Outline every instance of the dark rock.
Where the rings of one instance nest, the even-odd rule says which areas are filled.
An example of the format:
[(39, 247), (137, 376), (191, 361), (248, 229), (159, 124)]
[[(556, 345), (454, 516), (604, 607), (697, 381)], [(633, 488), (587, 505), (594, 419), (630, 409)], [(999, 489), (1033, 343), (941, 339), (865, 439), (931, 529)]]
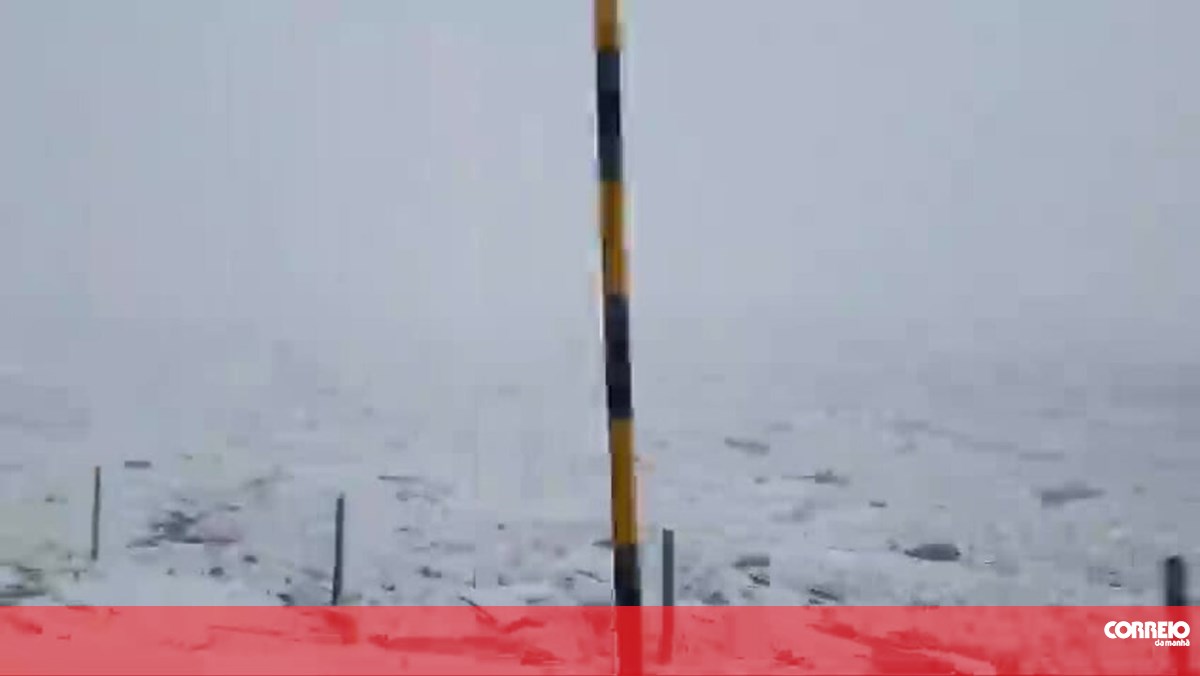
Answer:
[(16, 605), (21, 600), (36, 598), (46, 595), (46, 590), (34, 586), (16, 585), (8, 585), (0, 588), (0, 606)]
[(880, 500), (871, 500), (868, 505), (873, 508), (887, 508), (887, 502)]
[(199, 517), (190, 515), (178, 510), (171, 510), (165, 516), (161, 517), (150, 524), (152, 532), (150, 536), (134, 541), (130, 546), (152, 547), (162, 542), (167, 542), (183, 544), (205, 544), (207, 540), (192, 531), (199, 521)]
[(1087, 570), (1086, 576), (1090, 584), (1101, 585), (1105, 585), (1113, 589), (1121, 589), (1123, 585), (1119, 572), (1110, 568), (1097, 566), (1090, 566)]
[(849, 480), (839, 475), (831, 469), (822, 470), (810, 475), (802, 475), (802, 479), (810, 480), (819, 485), (824, 485), (845, 486), (849, 484)]
[(48, 593), (44, 582), (45, 574), (39, 569), (19, 565), (8, 567), (21, 578), (14, 582), (0, 586), (0, 606), (7, 606), (20, 605), (23, 600), (36, 598), (44, 596)]
[(379, 480), (383, 481), (407, 484), (417, 484), (421, 483), (421, 479), (419, 477), (404, 475), (383, 474), (378, 476)]
[(904, 554), (912, 558), (926, 561), (937, 562), (949, 562), (958, 561), (961, 557), (961, 552), (957, 546), (949, 543), (927, 543), (905, 550)]
[(401, 502), (420, 501), (433, 505), (438, 503), (444, 498), (451, 494), (452, 490), (446, 486), (430, 482), (417, 477), (391, 477), (385, 480), (400, 483), (400, 488), (394, 496)]
[(739, 571), (746, 572), (753, 586), (762, 587), (770, 586), (769, 568), (770, 564), (770, 555), (761, 553), (743, 554), (734, 561), (733, 567)]
[(734, 562), (733, 567), (739, 570), (745, 570), (753, 568), (762, 568), (769, 567), (770, 563), (770, 557), (768, 554), (756, 553), (740, 555)]
[(150, 469), (152, 465), (151, 461), (145, 460), (126, 460), (123, 465), (125, 469)]
[(278, 597), (285, 606), (295, 606), (295, 599), (291, 594), (282, 592), (275, 595)]
[(249, 564), (257, 564), (259, 561), (258, 557), (252, 554), (247, 554), (242, 557), (242, 561)]
[(387, 592), (394, 592), (396, 588), (395, 584), (383, 584), (381, 588)]
[(418, 574), (427, 579), (439, 579), (443, 577), (442, 573), (426, 565), (422, 565), (418, 570)]
[[(839, 603), (843, 601), (841, 595), (822, 586), (814, 585), (806, 589), (810, 596), (810, 604)], [(817, 603), (812, 603), (814, 601)]]
[(396, 499), (402, 502), (407, 502), (419, 500), (431, 503), (437, 501), (425, 491), (417, 490), (402, 490), (396, 492), (395, 495)]
[(1070, 502), (1096, 498), (1104, 495), (1104, 491), (1087, 485), (1081, 482), (1069, 482), (1060, 486), (1037, 490), (1037, 494), (1043, 507), (1048, 508), (1060, 507)]
[(221, 578), (225, 576), (225, 570), (220, 566), (214, 566), (208, 570), (208, 575), (215, 578)]
[(770, 448), (769, 444), (756, 440), (730, 437), (726, 437), (724, 442), (727, 447), (740, 451), (749, 455), (764, 456), (770, 452)]
[(613, 545), (611, 539), (603, 539), (597, 540), (592, 543), (593, 546), (603, 549), (612, 549)]
[(730, 605), (729, 599), (719, 590), (710, 593), (702, 599), (702, 603), (708, 606), (726, 606)]

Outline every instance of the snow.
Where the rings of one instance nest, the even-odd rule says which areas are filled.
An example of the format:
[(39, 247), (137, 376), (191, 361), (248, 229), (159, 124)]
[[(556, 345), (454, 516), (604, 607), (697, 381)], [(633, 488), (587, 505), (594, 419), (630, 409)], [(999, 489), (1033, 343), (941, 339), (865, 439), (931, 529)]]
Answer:
[[(115, 355), (97, 349), (87, 373), (118, 372), (123, 378), (105, 382), (36, 364), (5, 372), (0, 465), (0, 584), (5, 602), (61, 604), (326, 604), (331, 590), (335, 499), (346, 495), (346, 603), (381, 605), (604, 604), (611, 599), (607, 461), (595, 363), (547, 360), (535, 369), (336, 363), (317, 349), (272, 347), (248, 337), (233, 350), (200, 341)], [(660, 529), (676, 531), (677, 597), (680, 604), (1147, 604), (1160, 602), (1160, 561), (1169, 554), (1200, 555), (1200, 533), (1190, 517), (1200, 499), (1200, 462), (1189, 449), (1197, 434), (1179, 383), (1153, 384), (1172, 369), (1145, 369), (1132, 393), (1124, 370), (1091, 368), (1073, 380), (1032, 367), (1003, 379), (981, 362), (973, 373), (947, 365), (839, 375), (835, 366), (717, 364), (717, 374), (679, 368), (649, 351), (638, 367), (638, 442), (646, 603), (660, 601)], [(100, 561), (88, 561), (92, 468), (104, 467)], [(904, 553), (929, 544), (953, 545), (957, 560), (926, 561)], [(171, 359), (171, 349), (188, 350), (189, 361)]]

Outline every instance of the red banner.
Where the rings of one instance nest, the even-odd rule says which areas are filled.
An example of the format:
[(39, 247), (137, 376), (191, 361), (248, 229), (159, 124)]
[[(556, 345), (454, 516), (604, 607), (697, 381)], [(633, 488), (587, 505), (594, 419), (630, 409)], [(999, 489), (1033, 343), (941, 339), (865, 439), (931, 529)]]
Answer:
[(536, 607), (284, 608), (257, 607), (13, 607), (0, 609), (0, 674), (97, 674), (101, 673), (238, 674), (530, 673), (610, 674), (618, 671), (652, 673), (917, 673), (1164, 674), (1197, 673), (1189, 628), (1196, 625), (1196, 609), (1149, 607), (720, 607), (643, 608), (637, 609)]

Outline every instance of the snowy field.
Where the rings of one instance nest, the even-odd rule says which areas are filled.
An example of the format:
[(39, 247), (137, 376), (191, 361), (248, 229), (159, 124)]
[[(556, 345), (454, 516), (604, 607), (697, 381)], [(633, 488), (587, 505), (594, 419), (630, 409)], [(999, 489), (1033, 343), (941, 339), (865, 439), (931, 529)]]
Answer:
[[(42, 363), (8, 364), (0, 379), (1, 593), (7, 604), (325, 604), (329, 598), (335, 495), (347, 495), (346, 602), (357, 604), (597, 604), (609, 602), (607, 466), (597, 362), (588, 350), (545, 355), (538, 363), (451, 366), (430, 356), (358, 369), (331, 348), (244, 336), (132, 331), (99, 347), (41, 345)], [(898, 368), (770, 362), (767, 358), (705, 367), (656, 356), (651, 348), (637, 371), (646, 602), (659, 602), (660, 528), (676, 530), (678, 597), (682, 604), (1159, 604), (1159, 564), (1166, 554), (1200, 555), (1200, 533), (1193, 518), (1200, 500), (1200, 462), (1192, 449), (1199, 436), (1200, 372), (1175, 364), (1071, 370), (1032, 362), (1005, 365), (964, 361)], [(93, 464), (104, 467), (101, 555), (97, 565), (87, 561)]]

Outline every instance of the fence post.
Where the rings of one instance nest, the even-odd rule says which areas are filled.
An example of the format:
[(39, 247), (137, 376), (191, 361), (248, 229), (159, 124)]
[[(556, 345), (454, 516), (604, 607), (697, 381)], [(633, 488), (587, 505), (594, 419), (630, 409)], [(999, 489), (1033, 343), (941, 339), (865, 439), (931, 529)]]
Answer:
[(1186, 569), (1182, 556), (1174, 555), (1167, 558), (1164, 563), (1165, 601), (1165, 606), (1187, 606), (1186, 581)]
[[(1172, 622), (1186, 621), (1187, 615), (1183, 607), (1188, 605), (1186, 586), (1186, 567), (1183, 557), (1179, 555), (1174, 555), (1167, 558), (1164, 562), (1164, 577), (1165, 605), (1171, 608), (1169, 615)], [(1172, 650), (1171, 656), (1175, 672), (1179, 674), (1188, 674), (1193, 672), (1190, 668), (1190, 657), (1189, 650)]]
[(102, 501), (102, 479), (100, 466), (94, 466), (93, 501), (91, 524), (91, 544), (90, 557), (93, 562), (98, 560), (100, 545), (100, 521)]
[(674, 530), (667, 528), (663, 528), (662, 534), (662, 621), (659, 650), (659, 662), (666, 664), (672, 660), (675, 625), (675, 545)]
[(662, 532), (662, 588), (663, 607), (670, 607), (675, 605), (675, 585), (674, 576), (675, 554), (674, 530), (665, 527)]
[(345, 500), (344, 494), (340, 494), (337, 499), (335, 517), (335, 551), (333, 575), (331, 605), (336, 606), (340, 604), (343, 585), (344, 553), (344, 534)]

